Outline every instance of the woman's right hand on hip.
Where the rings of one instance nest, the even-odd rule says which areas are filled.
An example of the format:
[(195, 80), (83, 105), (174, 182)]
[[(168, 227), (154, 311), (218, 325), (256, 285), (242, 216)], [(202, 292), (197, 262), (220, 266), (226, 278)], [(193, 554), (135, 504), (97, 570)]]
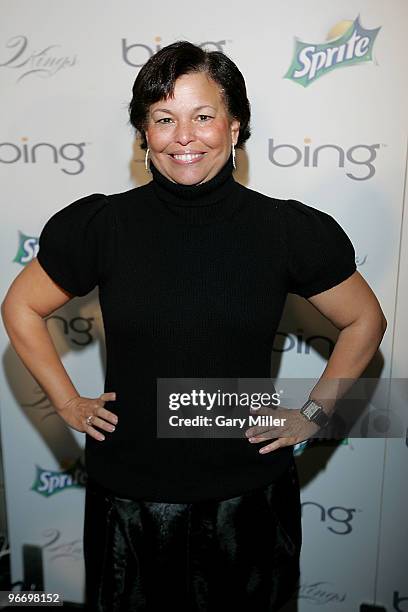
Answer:
[(105, 408), (105, 402), (115, 400), (116, 396), (116, 392), (107, 392), (102, 394), (97, 398), (90, 398), (78, 396), (70, 399), (64, 405), (58, 412), (58, 413), (69, 426), (76, 430), (87, 434), (99, 441), (103, 441), (106, 437), (98, 430), (101, 429), (108, 432), (113, 432), (118, 421), (118, 416)]

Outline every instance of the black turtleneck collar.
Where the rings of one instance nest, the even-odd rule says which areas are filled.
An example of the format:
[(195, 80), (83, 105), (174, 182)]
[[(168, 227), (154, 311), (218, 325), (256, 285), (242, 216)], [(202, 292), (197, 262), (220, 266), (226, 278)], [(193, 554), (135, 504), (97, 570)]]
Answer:
[(233, 169), (232, 156), (230, 156), (227, 162), (215, 176), (209, 180), (197, 185), (186, 185), (173, 182), (166, 177), (150, 161), (150, 166), (153, 180), (152, 183), (157, 196), (162, 200), (176, 205), (192, 207), (209, 205), (214, 204), (228, 197), (233, 190), (236, 183), (232, 175)]

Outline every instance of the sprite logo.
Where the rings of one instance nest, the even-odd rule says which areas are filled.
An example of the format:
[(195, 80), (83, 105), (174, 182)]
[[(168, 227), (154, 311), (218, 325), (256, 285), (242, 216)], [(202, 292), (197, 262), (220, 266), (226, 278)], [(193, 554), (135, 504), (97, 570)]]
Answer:
[(318, 44), (306, 43), (296, 39), (295, 52), (290, 68), (284, 77), (306, 87), (322, 76), (339, 67), (352, 65), (358, 63), (372, 61), (372, 55), (373, 45), (380, 28), (370, 30), (364, 29), (361, 25), (358, 17), (353, 21), (343, 21), (333, 27), (328, 36), (329, 42)]
[(84, 487), (86, 483), (86, 474), (84, 466), (80, 458), (79, 457), (71, 466), (64, 470), (59, 471), (45, 470), (37, 465), (36, 468), (36, 477), (31, 489), (44, 496), (49, 497), (54, 494), (66, 489), (76, 487), (74, 488)]
[(16, 255), (12, 261), (25, 265), (31, 261), (37, 255), (38, 249), (38, 238), (24, 234), (23, 232), (19, 231), (19, 244)]

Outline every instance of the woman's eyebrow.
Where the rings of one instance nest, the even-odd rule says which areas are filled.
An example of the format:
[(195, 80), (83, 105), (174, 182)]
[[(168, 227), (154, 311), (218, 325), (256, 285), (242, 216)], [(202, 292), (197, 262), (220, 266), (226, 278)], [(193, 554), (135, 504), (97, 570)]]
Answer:
[(152, 113), (158, 112), (162, 112), (170, 114), (172, 114), (172, 113), (169, 109), (161, 108), (157, 108), (152, 111)]
[[(216, 111), (216, 108), (213, 106), (209, 104), (204, 104), (206, 105), (202, 105), (195, 107), (194, 107), (193, 111), (197, 111), (202, 109), (205, 108), (210, 108)], [(153, 110), (152, 113), (158, 112), (162, 112), (170, 114), (173, 114), (171, 110), (170, 109), (162, 108), (157, 108)]]
[(194, 110), (197, 110), (195, 111), (205, 108), (210, 108), (214, 110), (215, 112), (216, 108), (215, 107), (209, 104), (204, 104), (206, 105), (201, 105), (195, 108)]

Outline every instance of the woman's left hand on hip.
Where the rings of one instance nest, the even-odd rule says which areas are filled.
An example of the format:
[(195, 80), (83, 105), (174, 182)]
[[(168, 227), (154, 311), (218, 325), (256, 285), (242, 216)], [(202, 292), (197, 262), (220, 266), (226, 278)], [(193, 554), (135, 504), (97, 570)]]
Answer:
[(282, 423), (278, 425), (256, 426), (252, 426), (244, 432), (250, 443), (257, 443), (271, 439), (275, 441), (259, 449), (260, 453), (264, 454), (285, 446), (295, 445), (306, 440), (315, 434), (320, 428), (316, 423), (308, 421), (300, 412), (300, 409), (277, 408), (270, 408), (265, 407), (258, 409), (250, 409), (250, 416), (267, 416), (274, 419), (280, 419)]

